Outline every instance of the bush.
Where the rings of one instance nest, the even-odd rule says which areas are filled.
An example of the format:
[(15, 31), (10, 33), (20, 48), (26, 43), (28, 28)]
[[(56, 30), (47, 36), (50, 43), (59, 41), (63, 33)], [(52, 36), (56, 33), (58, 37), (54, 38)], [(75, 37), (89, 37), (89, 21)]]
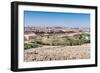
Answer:
[(24, 49), (26, 49), (35, 48), (39, 46), (39, 45), (35, 43), (30, 43), (32, 44), (25, 43), (24, 45)]
[(72, 45), (81, 45), (82, 44), (81, 40), (76, 39), (78, 40), (74, 40), (70, 43), (72, 43)]
[(24, 49), (28, 49), (32, 47), (30, 45), (25, 43), (24, 45)]
[(72, 46), (77, 45), (81, 45), (81, 43), (82, 45), (81, 40), (77, 39), (66, 39), (65, 44), (65, 45)]
[[(90, 43), (90, 40), (88, 39), (88, 41), (85, 36), (87, 36), (86, 34), (84, 35), (84, 34), (82, 34), (80, 35), (79, 39), (74, 39), (74, 38), (73, 39), (71, 38), (71, 39), (68, 39), (68, 38), (60, 38), (60, 39), (50, 39), (49, 37), (48, 39), (36, 40), (35, 41), (31, 42), (31, 44), (25, 44), (24, 48), (25, 47), (25, 49), (28, 49), (28, 48), (35, 48), (39, 46), (42, 46), (42, 45), (51, 45), (51, 46), (67, 46), (68, 45), (68, 46), (81, 45), (86, 43)], [(89, 36), (89, 35), (88, 35)]]
[(47, 45), (56, 46), (60, 46), (58, 45), (62, 46), (66, 46), (66, 45), (70, 46), (77, 45), (81, 45), (82, 43), (82, 41), (78, 39), (47, 39), (45, 40), (39, 41), (36, 43), (43, 45)]
[(43, 44), (42, 41), (36, 41), (37, 44)]
[[(79, 38), (81, 41), (83, 45), (84, 43), (90, 43), (90, 34), (89, 33), (83, 33), (80, 35), (80, 38)], [(86, 38), (86, 37), (88, 37)], [(88, 39), (87, 38), (88, 38)]]
[(28, 49), (31, 48), (30, 44), (25, 43), (24, 45), (24, 49)]
[(32, 45), (31, 43), (31, 48), (35, 48), (39, 46), (38, 44), (33, 43)]

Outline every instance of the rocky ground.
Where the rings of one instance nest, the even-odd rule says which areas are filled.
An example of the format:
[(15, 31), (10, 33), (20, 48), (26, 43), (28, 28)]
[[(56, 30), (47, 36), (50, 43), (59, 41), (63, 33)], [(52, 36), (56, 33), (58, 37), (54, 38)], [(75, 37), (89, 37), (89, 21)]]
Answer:
[(38, 61), (43, 61), (58, 60), (64, 60), (79, 59), (89, 59), (90, 57), (90, 44), (83, 44), (85, 45), (77, 46), (45, 46), (36, 48), (32, 48), (30, 49), (24, 50), (24, 60), (25, 62)]

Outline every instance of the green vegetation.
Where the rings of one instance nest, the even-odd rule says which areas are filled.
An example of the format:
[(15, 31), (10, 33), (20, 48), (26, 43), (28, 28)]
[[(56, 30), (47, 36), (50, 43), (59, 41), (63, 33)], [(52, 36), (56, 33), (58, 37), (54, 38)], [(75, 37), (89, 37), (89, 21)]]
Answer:
[(89, 43), (88, 40), (84, 40), (76, 39), (45, 39), (47, 40), (37, 41), (37, 44), (44, 45), (56, 46), (60, 46), (58, 45), (63, 46), (70, 46), (81, 45), (85, 43)]
[(90, 43), (90, 34), (88, 33), (82, 33), (79, 38), (80, 39), (82, 44), (86, 43)]
[(72, 46), (77, 45), (81, 45), (82, 44), (80, 40), (78, 39), (66, 39), (67, 45)]
[(27, 49), (39, 47), (41, 45), (39, 45), (35, 43), (31, 43), (27, 44), (29, 43), (24, 43), (24, 49)]
[[(25, 43), (24, 46), (25, 49), (34, 48), (39, 47), (44, 45), (53, 46), (70, 46), (81, 45), (86, 43), (90, 43), (90, 34), (88, 33), (82, 33), (78, 36), (80, 37), (76, 39), (74, 38), (60, 38), (58, 39), (48, 38), (40, 40), (36, 40), (32, 42), (28, 43)], [(41, 33), (42, 34), (45, 32)], [(38, 34), (40, 34), (39, 32)]]

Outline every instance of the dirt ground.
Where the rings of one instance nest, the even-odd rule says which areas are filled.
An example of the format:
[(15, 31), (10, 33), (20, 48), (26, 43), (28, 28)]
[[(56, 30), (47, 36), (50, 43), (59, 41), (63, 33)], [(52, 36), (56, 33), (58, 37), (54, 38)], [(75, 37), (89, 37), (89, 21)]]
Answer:
[(38, 61), (44, 61), (59, 60), (64, 60), (79, 59), (89, 59), (90, 57), (90, 44), (83, 44), (85, 45), (77, 46), (45, 46), (36, 48), (32, 48), (30, 49), (24, 50), (24, 60), (25, 62)]

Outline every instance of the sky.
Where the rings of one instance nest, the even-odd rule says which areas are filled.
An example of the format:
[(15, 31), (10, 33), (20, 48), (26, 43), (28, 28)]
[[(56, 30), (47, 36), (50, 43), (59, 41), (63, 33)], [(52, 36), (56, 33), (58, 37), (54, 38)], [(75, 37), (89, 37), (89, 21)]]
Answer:
[(48, 26), (52, 27), (55, 26), (70, 27), (90, 27), (90, 14), (78, 13), (69, 13), (55, 12), (43, 12), (29, 11), (24, 11), (24, 25), (27, 26)]

